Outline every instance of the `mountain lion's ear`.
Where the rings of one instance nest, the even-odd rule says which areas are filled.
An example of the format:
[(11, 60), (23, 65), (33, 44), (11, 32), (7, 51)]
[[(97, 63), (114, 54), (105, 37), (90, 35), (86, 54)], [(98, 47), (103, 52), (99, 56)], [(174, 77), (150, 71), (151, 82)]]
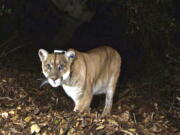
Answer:
[(47, 51), (43, 49), (39, 49), (39, 50), (38, 54), (41, 61), (41, 62), (46, 60), (48, 55), (48, 52)]
[(69, 59), (67, 60), (73, 60), (75, 57), (75, 51), (73, 50), (69, 50), (65, 52), (65, 56)]

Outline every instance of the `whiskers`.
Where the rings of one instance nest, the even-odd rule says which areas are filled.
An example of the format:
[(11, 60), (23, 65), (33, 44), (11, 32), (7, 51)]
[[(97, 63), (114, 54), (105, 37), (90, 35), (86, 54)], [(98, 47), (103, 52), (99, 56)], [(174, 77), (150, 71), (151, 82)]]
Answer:
[(45, 84), (49, 84), (49, 83), (47, 79), (45, 79), (39, 78), (41, 79), (36, 79), (42, 81), (41, 85), (40, 86), (41, 89)]
[(41, 83), (40, 88), (46, 84), (49, 84), (48, 80), (45, 80)]

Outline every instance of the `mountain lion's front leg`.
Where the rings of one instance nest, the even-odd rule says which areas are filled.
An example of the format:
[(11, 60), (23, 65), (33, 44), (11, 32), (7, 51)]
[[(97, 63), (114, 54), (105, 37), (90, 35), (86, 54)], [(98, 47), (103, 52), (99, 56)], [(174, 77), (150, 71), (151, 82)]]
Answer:
[(87, 87), (89, 88), (85, 88), (87, 89), (85, 90), (83, 95), (75, 104), (75, 106), (74, 111), (85, 112), (85, 111), (89, 111), (90, 110), (90, 106), (92, 99), (93, 95), (91, 87)]

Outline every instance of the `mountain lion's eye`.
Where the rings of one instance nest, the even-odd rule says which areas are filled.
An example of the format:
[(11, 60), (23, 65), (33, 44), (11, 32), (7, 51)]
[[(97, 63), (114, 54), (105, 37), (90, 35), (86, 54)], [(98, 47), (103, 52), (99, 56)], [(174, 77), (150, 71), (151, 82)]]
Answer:
[(51, 66), (52, 65), (48, 64), (46, 65), (47, 69), (51, 70)]
[(64, 64), (63, 66), (62, 64), (58, 66), (58, 68), (59, 70), (63, 70), (64, 68)]

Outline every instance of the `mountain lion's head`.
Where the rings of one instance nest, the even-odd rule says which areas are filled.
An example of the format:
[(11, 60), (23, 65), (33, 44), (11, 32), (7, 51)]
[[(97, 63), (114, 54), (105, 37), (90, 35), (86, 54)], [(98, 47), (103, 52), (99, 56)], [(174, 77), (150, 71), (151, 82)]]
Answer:
[(42, 71), (44, 75), (47, 79), (48, 83), (53, 87), (57, 87), (61, 85), (64, 80), (68, 79), (69, 75), (70, 75), (71, 65), (75, 57), (75, 51), (70, 49), (71, 50), (65, 51), (58, 51), (60, 52), (55, 51), (55, 53), (49, 53), (45, 50), (44, 49), (40, 49), (38, 53), (42, 64)]

